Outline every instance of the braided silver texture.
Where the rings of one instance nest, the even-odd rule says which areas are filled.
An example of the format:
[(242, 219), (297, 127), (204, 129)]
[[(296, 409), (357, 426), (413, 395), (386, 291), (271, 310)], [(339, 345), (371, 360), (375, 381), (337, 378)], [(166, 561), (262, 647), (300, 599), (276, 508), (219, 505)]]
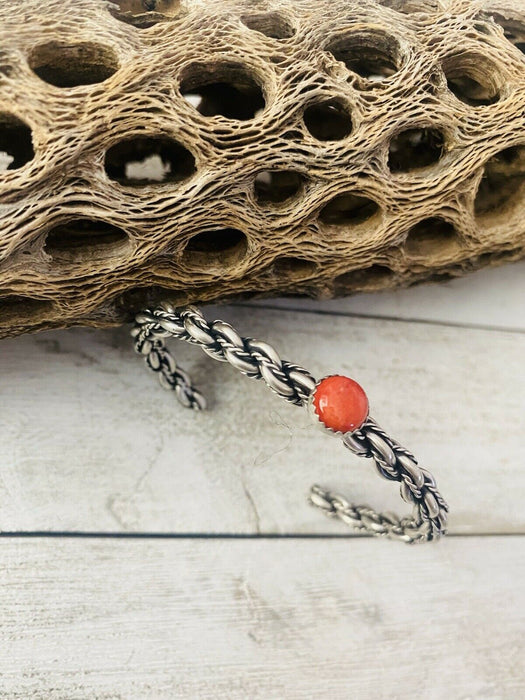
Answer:
[(401, 519), (393, 513), (379, 513), (367, 506), (355, 506), (347, 502), (344, 497), (324, 490), (318, 486), (313, 487), (310, 496), (311, 502), (332, 517), (338, 517), (353, 528), (409, 543), (423, 542), (435, 539), (446, 533), (448, 506), (439, 492), (432, 474), (419, 466), (415, 457), (406, 449), (390, 438), (370, 416), (359, 430), (346, 434), (343, 438), (343, 444), (355, 454), (367, 458), (372, 458), (379, 474), (386, 479), (401, 482), (400, 491), (402, 499), (413, 506), (413, 515)]
[[(159, 375), (159, 380), (164, 387), (174, 391), (179, 401), (186, 407), (201, 411), (207, 406), (204, 397), (193, 385), (188, 374), (178, 366), (164, 344), (167, 337), (174, 337), (199, 346), (214, 359), (228, 362), (246, 376), (264, 381), (270, 389), (290, 403), (305, 407), (316, 385), (314, 377), (304, 368), (281, 359), (273, 347), (266, 343), (252, 338), (242, 338), (230, 324), (219, 320), (208, 322), (196, 306), (176, 309), (167, 303), (158, 308), (144, 311), (136, 316), (132, 332), (135, 350), (144, 357), (148, 367)], [(391, 513), (380, 513), (367, 506), (353, 505), (340, 495), (329, 492), (316, 485), (310, 491), (309, 502), (331, 517), (336, 517), (358, 531), (411, 543), (431, 541), (446, 533), (447, 505), (438, 491), (434, 478), (429, 471), (420, 467), (415, 457), (380, 428), (372, 418), (368, 417), (358, 430), (342, 435), (343, 444), (356, 455), (372, 459), (379, 474), (385, 479), (400, 482), (400, 496), (414, 508), (411, 516), (400, 518)]]

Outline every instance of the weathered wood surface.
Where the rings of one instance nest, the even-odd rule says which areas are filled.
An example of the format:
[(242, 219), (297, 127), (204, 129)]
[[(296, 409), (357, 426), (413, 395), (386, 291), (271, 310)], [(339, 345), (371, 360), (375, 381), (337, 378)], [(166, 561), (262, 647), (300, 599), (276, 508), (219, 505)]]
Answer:
[[(174, 353), (212, 400), (211, 410), (198, 415), (182, 409), (171, 394), (162, 390), (131, 349), (127, 329), (102, 331), (74, 330), (18, 338), (1, 343), (0, 527), (3, 531), (34, 530), (266, 533), (346, 533), (343, 524), (328, 520), (305, 503), (306, 492), (314, 481), (343, 492), (355, 501), (397, 510), (401, 505), (396, 485), (379, 480), (368, 461), (353, 457), (338, 441), (320, 434), (304, 412), (274, 397), (262, 383), (251, 381), (186, 344), (174, 343)], [(284, 357), (304, 365), (317, 376), (338, 371), (354, 376), (368, 389), (375, 418), (412, 450), (434, 473), (451, 506), (451, 531), (455, 533), (525, 532), (523, 451), (525, 379), (523, 368), (525, 334), (521, 333), (299, 312), (227, 307), (207, 309), (207, 316), (229, 319), (242, 333), (273, 342)]]
[(268, 700), (326, 698), (346, 700), (468, 699), (519, 700), (525, 696), (525, 586), (525, 537), (487, 538), (451, 538), (435, 546), (410, 547), (372, 540), (130, 540), (40, 539), (0, 541), (5, 568), (0, 572), (2, 596), (2, 636), (0, 642), (0, 695), (11, 700), (116, 699)]

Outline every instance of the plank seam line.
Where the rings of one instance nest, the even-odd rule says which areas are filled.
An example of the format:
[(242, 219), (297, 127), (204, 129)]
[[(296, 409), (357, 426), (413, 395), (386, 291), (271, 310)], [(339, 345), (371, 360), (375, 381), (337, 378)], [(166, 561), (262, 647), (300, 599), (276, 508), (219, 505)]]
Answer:
[(448, 328), (462, 328), (470, 330), (477, 330), (521, 335), (525, 334), (525, 329), (513, 327), (498, 327), (481, 324), (471, 323), (448, 322), (430, 319), (426, 319), (375, 314), (369, 314), (352, 312), (334, 311), (328, 311), (324, 309), (306, 309), (291, 307), (281, 307), (270, 304), (262, 304), (252, 305), (248, 303), (235, 302), (229, 304), (229, 306), (253, 309), (263, 309), (272, 311), (289, 312), (330, 316), (370, 320), (387, 321), (436, 326)]
[[(373, 539), (372, 536), (330, 533), (326, 534), (319, 533), (287, 534), (270, 533), (264, 534), (240, 533), (174, 533), (152, 532), (131, 533), (127, 532), (81, 531), (5, 531), (0, 533), (0, 538), (25, 539), (37, 538), (46, 539), (68, 538), (75, 539), (157, 539), (176, 540), (191, 539), (204, 540), (209, 539), (218, 540), (223, 539), (227, 540), (236, 539), (242, 540), (295, 539), (329, 540), (338, 539), (352, 540)], [(463, 533), (449, 533), (446, 538), (516, 537), (525, 537), (525, 532)]]

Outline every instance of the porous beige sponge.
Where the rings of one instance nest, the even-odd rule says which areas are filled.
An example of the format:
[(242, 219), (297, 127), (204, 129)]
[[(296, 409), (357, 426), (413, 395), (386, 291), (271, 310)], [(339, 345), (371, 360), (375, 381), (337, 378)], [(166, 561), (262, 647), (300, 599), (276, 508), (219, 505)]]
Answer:
[(165, 297), (178, 304), (266, 295), (297, 294), (324, 297), (440, 279), (522, 255), (525, 248), (525, 8), (524, 1), (424, 0), (181, 0), (11, 0), (0, 5), (0, 335), (79, 324), (102, 326), (122, 322), (143, 305)]

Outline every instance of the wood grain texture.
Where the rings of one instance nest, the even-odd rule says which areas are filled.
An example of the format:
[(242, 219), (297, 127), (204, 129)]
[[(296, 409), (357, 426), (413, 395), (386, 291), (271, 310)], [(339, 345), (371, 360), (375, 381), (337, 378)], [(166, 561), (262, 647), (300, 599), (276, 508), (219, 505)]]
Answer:
[(188, 698), (199, 700), (308, 700), (319, 697), (347, 700), (465, 699), (519, 700), (525, 696), (525, 587), (525, 537), (488, 538), (451, 538), (435, 546), (409, 547), (371, 540), (224, 540), (2, 540), (0, 672), (0, 693), (11, 700), (108, 699), (114, 700)]
[[(279, 400), (260, 383), (251, 381), (183, 343), (173, 344), (175, 355), (212, 400), (211, 410), (198, 415), (183, 409), (168, 392), (163, 391), (131, 350), (127, 329), (99, 331), (73, 330), (14, 339), (1, 343), (1, 430), (0, 450), (1, 530), (37, 530), (268, 533), (348, 533), (343, 525), (329, 520), (306, 505), (305, 498), (311, 484), (317, 482), (344, 493), (357, 502), (397, 510), (403, 506), (395, 485), (377, 478), (368, 461), (355, 458), (337, 441), (318, 432), (304, 412)], [(340, 371), (356, 378), (368, 389), (375, 418), (432, 470), (451, 507), (451, 531), (457, 533), (525, 532), (524, 497), (525, 473), (521, 466), (523, 450), (525, 379), (522, 369), (525, 346), (525, 334), (299, 312), (224, 307), (207, 310), (207, 315), (231, 321), (242, 334), (255, 336), (274, 344), (284, 357), (303, 365), (317, 376)]]

